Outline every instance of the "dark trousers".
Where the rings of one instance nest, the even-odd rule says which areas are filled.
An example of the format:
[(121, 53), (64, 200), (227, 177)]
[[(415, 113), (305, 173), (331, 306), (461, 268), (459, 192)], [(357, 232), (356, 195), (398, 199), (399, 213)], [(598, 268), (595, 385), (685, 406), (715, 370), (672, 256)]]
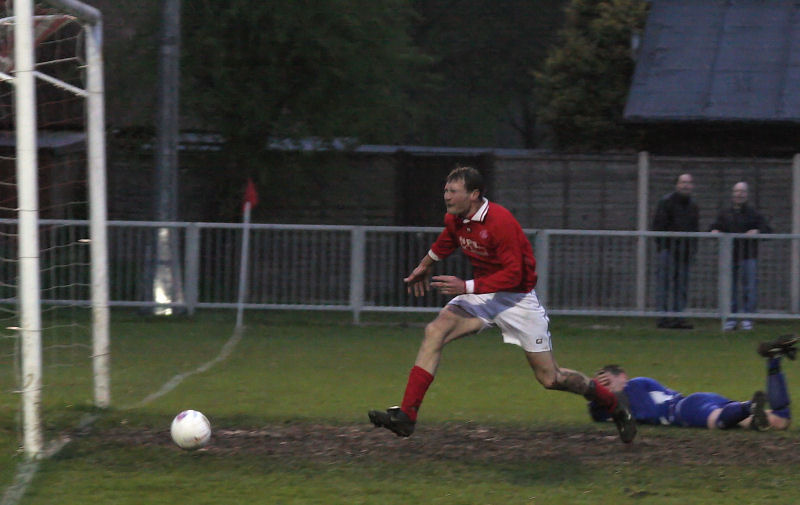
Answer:
[(732, 295), (730, 308), (732, 313), (739, 312), (741, 294), (741, 303), (742, 312), (748, 312), (752, 313), (757, 310), (758, 294), (757, 269), (757, 259), (751, 258), (749, 259), (742, 259), (734, 262), (733, 269)]
[(656, 295), (656, 301), (657, 309), (664, 312), (681, 312), (685, 310), (688, 300), (688, 293), (689, 271), (690, 262), (670, 249), (665, 249), (658, 252), (658, 261)]

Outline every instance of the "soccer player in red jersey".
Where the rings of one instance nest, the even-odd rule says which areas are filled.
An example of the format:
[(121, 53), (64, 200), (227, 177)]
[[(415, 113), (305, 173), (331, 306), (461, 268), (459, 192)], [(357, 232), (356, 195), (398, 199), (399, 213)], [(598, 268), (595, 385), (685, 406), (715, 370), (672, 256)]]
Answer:
[[(538, 381), (547, 389), (568, 391), (580, 395), (608, 409), (616, 424), (623, 442), (630, 443), (636, 435), (636, 426), (623, 393), (613, 393), (607, 387), (577, 371), (560, 367), (553, 358), (548, 317), (534, 290), (537, 278), (532, 247), (518, 222), (508, 210), (484, 197), (484, 184), (481, 174), (473, 167), (458, 167), (448, 175), (444, 190), (444, 201), (446, 206), (445, 227), (427, 254), (405, 280), (409, 292), (421, 297), (432, 287), (444, 294), (455, 296), (427, 326), (414, 366), (411, 370), (401, 405), (384, 411), (370, 410), (369, 417), (374, 426), (387, 428), (399, 436), (407, 437), (413, 433), (419, 408), (437, 370), (444, 346), (450, 342), (492, 326), (500, 327), (504, 342), (521, 346)], [(447, 275), (431, 277), (431, 266), (452, 253), (460, 247), (473, 267), (473, 279), (467, 280)]]

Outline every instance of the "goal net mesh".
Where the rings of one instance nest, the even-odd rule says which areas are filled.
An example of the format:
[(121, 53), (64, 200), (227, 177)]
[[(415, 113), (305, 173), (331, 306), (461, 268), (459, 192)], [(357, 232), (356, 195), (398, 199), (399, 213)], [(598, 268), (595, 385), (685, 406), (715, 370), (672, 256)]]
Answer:
[[(46, 4), (35, 4), (34, 19), (37, 136), (40, 286), (42, 329), (41, 338), (42, 360), (40, 417), (46, 441), (54, 439), (62, 428), (74, 425), (92, 403), (92, 355), (90, 301), (90, 263), (87, 188), (86, 101), (79, 91), (85, 89), (85, 33), (83, 25), (76, 19)], [(0, 1), (4, 18), (0, 23), (0, 145), (0, 358), (0, 418), (5, 428), (17, 430), (22, 446), (21, 392), (25, 387), (21, 364), (18, 249), (19, 239), (17, 220), (18, 205), (15, 148), (16, 117), (13, 76), (14, 72), (14, 12), (10, 1)]]

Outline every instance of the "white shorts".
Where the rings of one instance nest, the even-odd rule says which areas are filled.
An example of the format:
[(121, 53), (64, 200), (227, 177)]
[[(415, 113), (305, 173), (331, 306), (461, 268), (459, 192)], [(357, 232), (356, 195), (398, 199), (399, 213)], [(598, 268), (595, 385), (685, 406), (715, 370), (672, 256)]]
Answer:
[(494, 325), (501, 329), (504, 342), (521, 346), (526, 352), (544, 352), (552, 350), (549, 328), (549, 319), (544, 309), (539, 302), (534, 289), (527, 293), (503, 292), (480, 294), (466, 294), (455, 297), (447, 304), (459, 307), (469, 314), (482, 320), (484, 324), (482, 330)]

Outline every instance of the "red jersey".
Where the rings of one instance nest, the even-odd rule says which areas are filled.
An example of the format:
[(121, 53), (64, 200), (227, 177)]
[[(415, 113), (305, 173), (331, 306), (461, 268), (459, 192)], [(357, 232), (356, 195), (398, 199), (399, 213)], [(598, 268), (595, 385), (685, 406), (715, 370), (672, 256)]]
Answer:
[(445, 215), (445, 227), (431, 248), (429, 255), (436, 261), (446, 258), (459, 247), (469, 259), (473, 268), (474, 282), (467, 281), (467, 291), (478, 294), (503, 291), (520, 292), (529, 292), (534, 288), (537, 278), (532, 248), (519, 223), (508, 210), (501, 206), (484, 199), (484, 204), (471, 218), (467, 219), (450, 214)]

